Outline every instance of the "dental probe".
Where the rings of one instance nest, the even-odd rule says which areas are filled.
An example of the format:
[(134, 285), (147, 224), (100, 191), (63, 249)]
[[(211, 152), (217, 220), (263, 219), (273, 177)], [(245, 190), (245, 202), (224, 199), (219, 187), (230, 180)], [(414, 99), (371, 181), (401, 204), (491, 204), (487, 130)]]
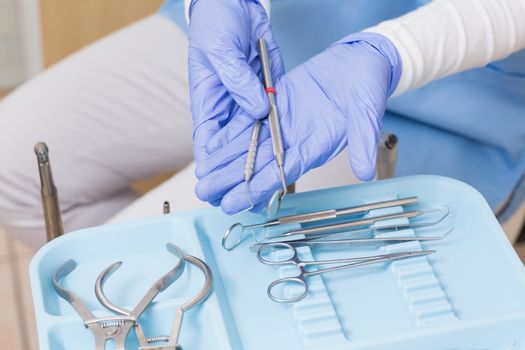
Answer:
[(59, 205), (57, 188), (54, 183), (50, 164), (48, 147), (44, 142), (40, 142), (35, 145), (34, 150), (37, 157), (40, 178), (41, 186), (41, 193), (46, 229), (46, 237), (48, 242), (64, 234), (63, 230), (61, 214)]
[(279, 168), (282, 186), (282, 193), (279, 198), (282, 198), (287, 192), (287, 188), (284, 171), (284, 151), (281, 130), (279, 122), (279, 117), (275, 97), (275, 89), (273, 84), (270, 65), (270, 61), (265, 40), (262, 37), (258, 42), (259, 53), (261, 61), (262, 71), (265, 88), (269, 99), (270, 109), (268, 117), (274, 155)]

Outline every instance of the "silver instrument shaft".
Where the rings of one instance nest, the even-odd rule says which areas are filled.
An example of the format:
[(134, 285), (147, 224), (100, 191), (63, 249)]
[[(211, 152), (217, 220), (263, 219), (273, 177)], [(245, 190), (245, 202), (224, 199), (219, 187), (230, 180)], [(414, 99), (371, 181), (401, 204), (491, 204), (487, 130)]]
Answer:
[(279, 167), (282, 185), (282, 191), (281, 199), (287, 192), (287, 188), (284, 170), (284, 151), (278, 111), (275, 96), (275, 89), (273, 84), (270, 65), (270, 61), (265, 40), (262, 37), (258, 42), (259, 53), (261, 61), (262, 71), (265, 88), (268, 95), (270, 106), (270, 111), (268, 116), (274, 156)]
[(389, 214), (356, 220), (346, 222), (313, 227), (309, 228), (301, 229), (292, 231), (282, 234), (282, 237), (287, 237), (299, 235), (310, 235), (322, 233), (325, 233), (349, 229), (356, 227), (366, 226), (370, 226), (375, 224), (381, 221), (397, 219), (408, 219), (417, 217), (425, 213), (421, 211), (415, 210), (413, 211), (409, 211), (398, 213), (393, 214)]

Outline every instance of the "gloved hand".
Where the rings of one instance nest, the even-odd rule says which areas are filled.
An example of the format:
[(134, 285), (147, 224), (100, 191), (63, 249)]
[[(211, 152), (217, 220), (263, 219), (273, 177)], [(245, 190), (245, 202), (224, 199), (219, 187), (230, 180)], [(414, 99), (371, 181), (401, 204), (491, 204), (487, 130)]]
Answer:
[[(351, 165), (356, 176), (363, 180), (371, 180), (375, 175), (376, 154), (387, 99), (397, 86), (402, 70), (400, 57), (394, 45), (385, 37), (372, 33), (355, 33), (343, 39), (279, 79), (275, 86), (285, 151), (285, 172), (288, 185), (294, 182), (303, 174), (329, 161), (348, 145)], [(236, 140), (224, 145), (221, 151), (210, 157), (216, 169), (200, 180), (197, 185), (196, 194), (203, 200), (216, 203), (220, 201), (222, 209), (227, 213), (232, 214), (248, 208), (250, 204), (244, 192), (243, 172), (248, 142), (241, 146)], [(266, 134), (259, 146), (254, 175), (249, 184), (248, 194), (258, 211), (266, 205), (273, 192), (281, 187), (278, 166), (274, 159), (270, 140)], [(248, 135), (244, 135), (238, 139), (245, 139)], [(244, 133), (248, 134), (252, 131), (248, 129)]]
[(189, 46), (189, 76), (191, 109), (193, 120), (194, 155), (196, 163), (196, 174), (199, 179), (215, 169), (212, 161), (207, 161), (210, 155), (235, 138), (253, 124), (253, 119), (265, 117), (269, 110), (269, 102), (260, 79), (260, 62), (258, 58), (257, 41), (262, 37), (266, 40), (272, 65), (272, 74), (275, 80), (284, 73), (284, 66), (277, 45), (274, 41), (266, 11), (257, 0), (193, 0), (190, 5)]

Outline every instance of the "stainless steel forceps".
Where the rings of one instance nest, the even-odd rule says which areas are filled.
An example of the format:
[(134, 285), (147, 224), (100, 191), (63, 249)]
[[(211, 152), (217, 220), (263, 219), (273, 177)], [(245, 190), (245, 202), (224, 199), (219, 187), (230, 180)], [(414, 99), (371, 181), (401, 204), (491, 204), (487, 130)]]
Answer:
[[(150, 289), (133, 310), (120, 315), (98, 318), (94, 316), (76, 294), (67, 290), (61, 285), (61, 281), (75, 269), (77, 265), (74, 260), (68, 260), (57, 269), (53, 277), (53, 286), (58, 295), (69, 302), (82, 319), (86, 328), (90, 329), (95, 338), (95, 350), (105, 350), (107, 341), (114, 340), (116, 350), (125, 350), (125, 343), (131, 329), (137, 325), (137, 320), (158, 294), (164, 290), (179, 278), (183, 272), (186, 260), (181, 250), (173, 244), (168, 250), (179, 258), (174, 268), (158, 280)], [(102, 272), (108, 275), (115, 271), (122, 264), (119, 262), (112, 265)], [(116, 307), (109, 307), (107, 309), (120, 313), (123, 309)], [(103, 282), (105, 277), (99, 278)]]
[[(173, 326), (171, 336), (164, 336), (147, 337), (139, 323), (135, 324), (137, 338), (139, 342), (138, 350), (180, 350), (178, 342), (184, 314), (185, 312), (201, 303), (207, 298), (211, 291), (213, 283), (213, 277), (210, 268), (201, 260), (193, 256), (183, 254), (183, 260), (197, 267), (203, 272), (205, 279), (205, 283), (203, 287), (197, 295), (178, 307), (176, 311), (176, 317)], [(107, 308), (123, 316), (129, 316), (133, 315), (133, 311), (129, 311), (118, 306), (108, 299), (103, 290), (103, 286), (108, 277), (121, 265), (117, 263), (110, 266), (102, 272), (96, 282), (96, 295), (101, 304)], [(169, 286), (161, 279), (155, 283), (147, 294), (159, 289), (163, 290)], [(175, 254), (179, 251), (178, 247), (171, 243), (167, 243), (166, 248), (171, 252)]]
[[(269, 284), (267, 291), (268, 296), (276, 302), (285, 303), (297, 302), (305, 298), (309, 292), (307, 278), (313, 276), (329, 272), (359, 267), (397, 260), (418, 257), (427, 255), (437, 252), (434, 250), (424, 250), (403, 252), (371, 256), (315, 261), (308, 261), (302, 260), (298, 257), (296, 248), (288, 243), (270, 243), (263, 246), (258, 250), (257, 254), (258, 260), (267, 265), (292, 265), (298, 268), (299, 272), (296, 276), (281, 278), (276, 280)], [(284, 286), (295, 286), (299, 289), (288, 298), (284, 292)], [(320, 265), (338, 265), (331, 267), (309, 271), (306, 267)], [(283, 290), (280, 295), (274, 292), (276, 287), (281, 287)], [(281, 260), (277, 255), (285, 254), (289, 255)], [(278, 254), (274, 251), (279, 250)]]

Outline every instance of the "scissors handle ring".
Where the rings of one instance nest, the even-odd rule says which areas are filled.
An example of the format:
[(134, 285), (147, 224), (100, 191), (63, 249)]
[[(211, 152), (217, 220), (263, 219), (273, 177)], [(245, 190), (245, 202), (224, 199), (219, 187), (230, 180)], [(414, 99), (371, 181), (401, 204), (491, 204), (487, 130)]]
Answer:
[[(281, 242), (273, 242), (264, 245), (259, 248), (257, 252), (257, 256), (258, 260), (264, 264), (269, 265), (281, 265), (289, 263), (297, 263), (297, 252), (295, 248), (291, 245), (287, 243)], [(284, 260), (271, 260), (267, 259), (262, 256), (265, 251), (271, 253), (271, 249), (277, 249), (280, 248), (292, 252), (291, 256)]]
[[(267, 291), (269, 298), (276, 302), (283, 303), (292, 303), (297, 302), (305, 298), (309, 294), (309, 289), (308, 285), (303, 277), (297, 276), (299, 277), (288, 277), (279, 279), (274, 281), (268, 286)], [(289, 298), (278, 296), (273, 293), (273, 289), (281, 284), (284, 288), (286, 284), (290, 285), (293, 284), (300, 285), (303, 289), (302, 293), (298, 294), (293, 296)]]

